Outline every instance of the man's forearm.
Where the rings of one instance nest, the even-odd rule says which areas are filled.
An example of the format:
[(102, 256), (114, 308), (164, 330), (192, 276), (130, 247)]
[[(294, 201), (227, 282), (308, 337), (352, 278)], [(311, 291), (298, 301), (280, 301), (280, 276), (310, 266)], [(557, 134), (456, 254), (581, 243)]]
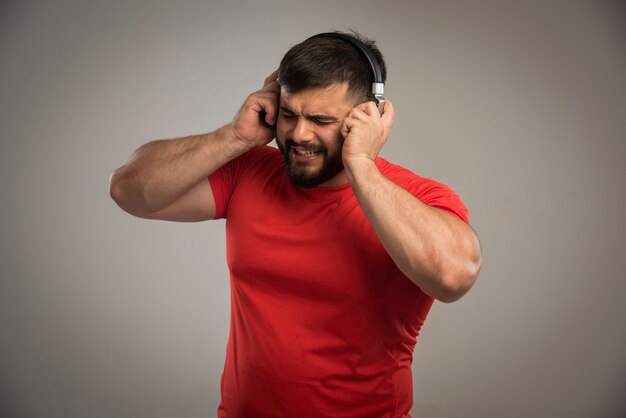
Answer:
[(246, 151), (249, 147), (234, 139), (231, 126), (228, 125), (211, 133), (166, 140), (159, 140), (147, 143), (138, 149), (125, 165), (115, 170), (110, 181), (111, 194), (120, 206), (141, 211), (157, 211), (170, 204), (192, 187), (229, 161)]
[(456, 300), (464, 294), (474, 282), (480, 266), (480, 253), (477, 240), (471, 228), (450, 214), (438, 209), (430, 207), (382, 175), (373, 161), (362, 161), (345, 169), (360, 204), (386, 250), (402, 272), (425, 292), (439, 300), (449, 302)]

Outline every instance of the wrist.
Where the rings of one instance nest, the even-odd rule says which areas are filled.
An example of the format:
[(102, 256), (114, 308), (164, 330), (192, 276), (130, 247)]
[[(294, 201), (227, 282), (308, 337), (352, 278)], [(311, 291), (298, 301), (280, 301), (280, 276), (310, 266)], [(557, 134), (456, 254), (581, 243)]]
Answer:
[(233, 158), (242, 154), (250, 150), (254, 145), (247, 141), (245, 141), (238, 137), (235, 130), (233, 126), (229, 124), (223, 126), (216, 131), (216, 135), (221, 144), (225, 147), (227, 153)]
[(349, 181), (353, 186), (359, 181), (367, 179), (380, 172), (377, 166), (375, 161), (369, 158), (365, 157), (359, 157), (357, 158), (353, 158), (345, 162), (344, 163), (344, 168)]

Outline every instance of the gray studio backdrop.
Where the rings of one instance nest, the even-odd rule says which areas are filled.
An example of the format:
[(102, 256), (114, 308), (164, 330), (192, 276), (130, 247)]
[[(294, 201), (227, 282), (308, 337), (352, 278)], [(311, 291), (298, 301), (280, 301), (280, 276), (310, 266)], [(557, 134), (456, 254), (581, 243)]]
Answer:
[(463, 197), (483, 245), (485, 263), (476, 287), (457, 304), (435, 304), (414, 352), (414, 417), (625, 417), (626, 353), (625, 213), (626, 27), (624, 3), (571, 1), (396, 1), (249, 1), (245, 2), (179, 1), (12, 1), (0, 5), (1, 165), (0, 416), (9, 418), (100, 417), (215, 417), (229, 322), (229, 279), (225, 262), (223, 221), (185, 224), (140, 220), (122, 212), (108, 197), (108, 177), (145, 141), (210, 131), (230, 121), (247, 94), (259, 87), (290, 46), (317, 32), (354, 27), (378, 40), (389, 66), (388, 95), (397, 110), (396, 125), (382, 155), (420, 174), (447, 183)]

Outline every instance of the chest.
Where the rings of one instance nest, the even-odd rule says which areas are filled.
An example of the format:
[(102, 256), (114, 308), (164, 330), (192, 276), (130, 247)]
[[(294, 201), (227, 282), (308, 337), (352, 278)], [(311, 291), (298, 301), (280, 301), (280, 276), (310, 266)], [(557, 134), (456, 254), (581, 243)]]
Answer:
[(252, 194), (250, 190), (233, 196), (235, 203), (227, 217), (227, 259), (233, 278), (246, 287), (261, 287), (267, 291), (278, 292), (299, 292), (314, 297), (335, 297), (345, 299), (373, 299), (383, 291), (389, 277), (397, 275), (397, 269), (383, 247), (353, 194), (349, 193), (334, 198), (316, 199), (291, 193), (283, 188), (258, 189)]

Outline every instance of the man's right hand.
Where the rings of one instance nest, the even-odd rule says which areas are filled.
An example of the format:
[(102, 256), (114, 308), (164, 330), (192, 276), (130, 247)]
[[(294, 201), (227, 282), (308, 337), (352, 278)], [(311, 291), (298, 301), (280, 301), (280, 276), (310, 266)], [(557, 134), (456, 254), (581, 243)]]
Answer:
[(279, 86), (276, 80), (279, 71), (274, 71), (265, 81), (263, 88), (248, 97), (231, 124), (207, 134), (195, 135), (168, 140), (153, 141), (143, 145), (131, 157), (128, 162), (113, 173), (110, 180), (110, 195), (122, 209), (136, 216), (152, 219), (160, 219), (176, 221), (197, 221), (211, 219), (215, 216), (216, 208), (213, 193), (207, 177), (228, 162), (255, 146), (268, 144), (275, 136), (275, 123), (278, 113)]
[(240, 141), (250, 148), (254, 146), (265, 145), (272, 141), (275, 136), (275, 125), (278, 112), (280, 88), (277, 81), (278, 71), (277, 69), (265, 79), (263, 88), (249, 95), (232, 122), (233, 134), (236, 140)]

